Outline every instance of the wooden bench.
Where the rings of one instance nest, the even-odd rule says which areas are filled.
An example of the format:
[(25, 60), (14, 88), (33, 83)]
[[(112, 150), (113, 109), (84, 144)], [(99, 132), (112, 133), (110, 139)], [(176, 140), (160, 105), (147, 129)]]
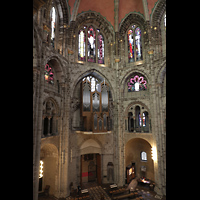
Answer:
[(120, 189), (114, 190), (109, 192), (110, 196), (111, 194), (113, 198), (114, 195), (122, 194), (126, 192), (127, 192), (129, 191), (124, 188), (122, 188)]
[(134, 195), (134, 193), (129, 193), (131, 194), (126, 194), (115, 197), (111, 198), (114, 200), (123, 199), (124, 198), (133, 197)]

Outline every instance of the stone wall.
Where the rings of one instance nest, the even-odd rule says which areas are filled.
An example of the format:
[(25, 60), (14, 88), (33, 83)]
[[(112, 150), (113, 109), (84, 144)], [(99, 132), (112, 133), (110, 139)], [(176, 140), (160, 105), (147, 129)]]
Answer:
[[(162, 195), (166, 194), (166, 155), (165, 151), (166, 143), (166, 129), (165, 125), (166, 113), (166, 67), (165, 42), (163, 28), (163, 23), (157, 22), (162, 19), (165, 12), (165, 4), (162, 0), (158, 2), (150, 21), (135, 12), (129, 15), (120, 25), (119, 29), (113, 30), (113, 28), (104, 26), (105, 21), (102, 16), (95, 13), (86, 13), (77, 17), (76, 21), (71, 21), (69, 25), (61, 27), (57, 46), (62, 51), (59, 51), (51, 46), (50, 42), (46, 42), (46, 36), (48, 29), (43, 27), (43, 23), (49, 25), (46, 21), (41, 18), (38, 24), (38, 12), (33, 16), (33, 187), (34, 199), (37, 199), (38, 189), (38, 179), (39, 163), (42, 153), (41, 149), (45, 145), (51, 144), (56, 146), (56, 164), (57, 168), (55, 176), (51, 177), (56, 181), (50, 192), (58, 198), (68, 196), (70, 191), (69, 186), (72, 181), (75, 187), (80, 184), (80, 156), (84, 153), (101, 153), (102, 157), (102, 182), (107, 184), (108, 163), (113, 163), (114, 173), (114, 182), (120, 185), (125, 184), (125, 172), (126, 166), (132, 158), (126, 161), (127, 154), (131, 153), (133, 147), (126, 146), (130, 140), (140, 138), (148, 141), (151, 147), (156, 147), (157, 151), (157, 160), (152, 161), (148, 148), (148, 159), (151, 164), (149, 175), (156, 183), (155, 189), (158, 194)], [(79, 105), (78, 101), (79, 97), (77, 85), (82, 78), (92, 73), (100, 76), (108, 82), (112, 96), (112, 107), (111, 109), (113, 125), (111, 131), (105, 134), (85, 134), (72, 129), (72, 122), (76, 124), (74, 113)], [(96, 26), (100, 26), (105, 36), (106, 46), (106, 55), (105, 53), (106, 64), (102, 66), (95, 63), (81, 63), (77, 61), (77, 53), (78, 29), (80, 25), (85, 23), (92, 23)], [(127, 117), (128, 109), (133, 105), (139, 105), (147, 110), (151, 117), (152, 131), (148, 133), (130, 133), (125, 130), (125, 120)], [(140, 25), (143, 32), (143, 46), (144, 58), (142, 62), (130, 63), (127, 62), (127, 29), (132, 23), (136, 23)], [(56, 116), (58, 128), (57, 134), (42, 138), (44, 110), (45, 103), (49, 98), (56, 104), (58, 112)], [(134, 73), (139, 73), (146, 77), (148, 83), (146, 91), (140, 91), (136, 93), (127, 93), (127, 78)], [(56, 78), (59, 82), (57, 86), (53, 86), (47, 85), (44, 79), (44, 67), (46, 63), (51, 63), (55, 70)], [(85, 142), (92, 139), (99, 145), (82, 148)], [(72, 51), (72, 55), (68, 55), (68, 49)], [(133, 159), (139, 160), (133, 154)], [(46, 6), (41, 8), (43, 13)], [(62, 20), (58, 23), (67, 23)], [(49, 159), (44, 156), (44, 159)]]

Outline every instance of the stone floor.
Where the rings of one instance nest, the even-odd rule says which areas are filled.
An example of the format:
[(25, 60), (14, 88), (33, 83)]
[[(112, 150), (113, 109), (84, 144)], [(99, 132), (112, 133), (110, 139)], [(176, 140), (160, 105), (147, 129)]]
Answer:
[[(99, 186), (97, 183), (93, 182), (94, 183), (89, 183), (83, 184), (83, 188), (81, 189), (88, 189), (91, 198), (92, 196), (94, 200), (101, 200), (101, 195), (103, 194), (105, 200), (111, 200), (111, 199), (107, 193), (106, 193), (105, 189), (105, 185), (103, 185)], [(166, 200), (166, 197), (159, 198), (154, 191), (149, 190), (149, 188), (144, 186), (138, 186), (137, 185), (136, 190), (140, 196), (142, 196), (144, 200)], [(55, 197), (53, 197), (49, 196), (49, 197), (44, 196), (40, 196), (39, 195), (38, 200), (57, 200)], [(70, 196), (69, 197), (61, 199), (58, 200), (61, 200), (70, 200), (75, 199)], [(129, 198), (125, 198), (122, 200), (129, 200)], [(133, 199), (137, 200), (136, 198)]]

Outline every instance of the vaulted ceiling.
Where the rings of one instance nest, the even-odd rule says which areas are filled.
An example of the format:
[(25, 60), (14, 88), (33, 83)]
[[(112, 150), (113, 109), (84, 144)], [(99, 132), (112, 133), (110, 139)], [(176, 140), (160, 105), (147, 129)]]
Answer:
[[(129, 13), (134, 12), (136, 12), (142, 14), (143, 16), (145, 15), (143, 3), (144, 2), (146, 2), (142, 0), (56, 0), (58, 3), (58, 1), (62, 2), (62, 5), (66, 4), (68, 8), (64, 8), (69, 11), (69, 21), (75, 21), (77, 16), (85, 12), (90, 11), (94, 11), (101, 14), (102, 16), (106, 18), (108, 22), (110, 22), (113, 27), (114, 27), (115, 17), (115, 12), (116, 4), (118, 4), (118, 25)], [(52, 0), (33, 0), (33, 14), (42, 6), (47, 3), (48, 4), (50, 4)], [(148, 14), (150, 18), (150, 16), (153, 10), (156, 5), (160, 0), (147, 0)]]

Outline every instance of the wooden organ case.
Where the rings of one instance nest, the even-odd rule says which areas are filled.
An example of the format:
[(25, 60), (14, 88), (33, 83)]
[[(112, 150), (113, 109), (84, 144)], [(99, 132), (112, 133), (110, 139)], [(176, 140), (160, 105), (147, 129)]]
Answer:
[(82, 91), (81, 100), (81, 115), (83, 118), (83, 127), (84, 131), (91, 131), (95, 133), (102, 132), (107, 132), (108, 130), (109, 107), (109, 87), (107, 83), (105, 81), (98, 85), (98, 90), (95, 83), (95, 89), (93, 88), (94, 91), (91, 91), (91, 82), (86, 78), (82, 83), (81, 88), (82, 86), (81, 93)]

